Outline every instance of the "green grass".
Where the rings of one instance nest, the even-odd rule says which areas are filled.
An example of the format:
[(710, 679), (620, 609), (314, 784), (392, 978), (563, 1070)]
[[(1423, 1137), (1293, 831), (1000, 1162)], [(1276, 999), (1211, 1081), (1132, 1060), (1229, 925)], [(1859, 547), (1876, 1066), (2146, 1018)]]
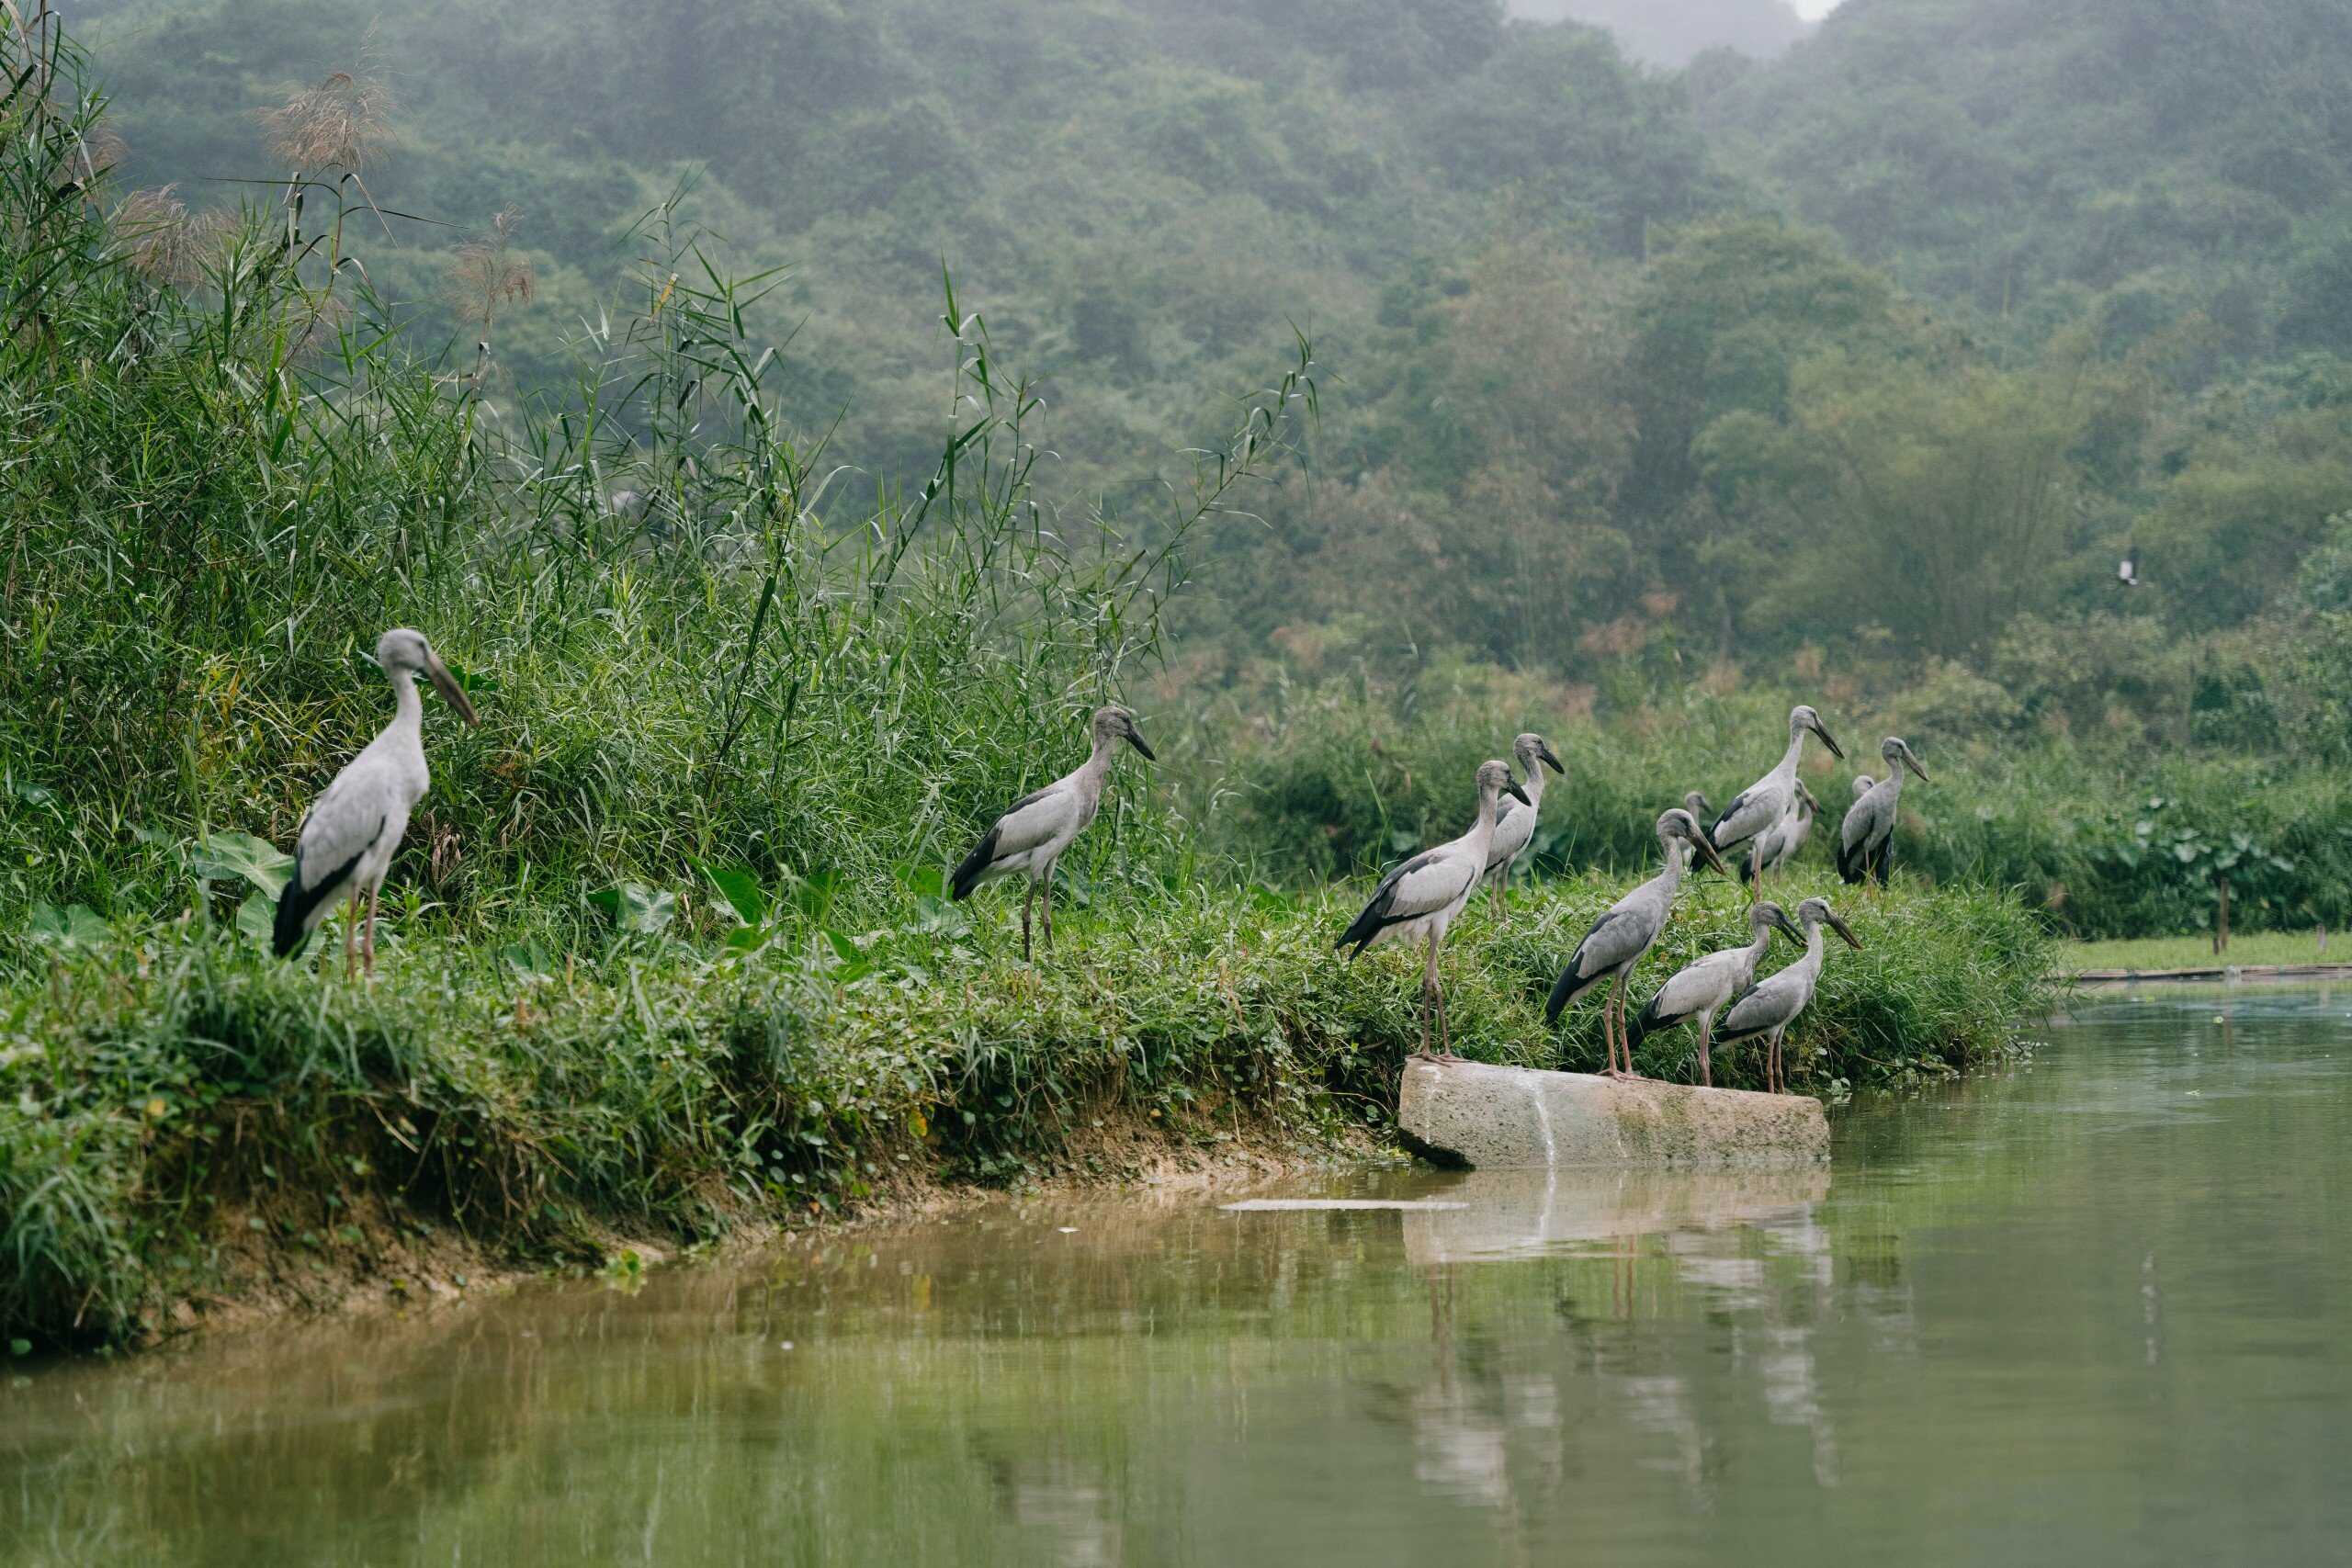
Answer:
[(2215, 955), (2209, 934), (2111, 941), (2063, 942), (2057, 949), (2056, 961), (2063, 973), (2120, 969), (2143, 971), (2210, 967), (2220, 964), (2278, 965), (2352, 962), (2352, 944), (2340, 934), (2331, 935), (2327, 951), (2322, 952), (2316, 931), (2233, 933), (2225, 954)]
[[(360, 1215), (407, 1232), (451, 1230), (508, 1259), (586, 1256), (613, 1231), (692, 1242), (754, 1223), (800, 1223), (854, 1209), (903, 1178), (1001, 1184), (1052, 1168), (1104, 1122), (1201, 1143), (1242, 1132), (1309, 1138), (1346, 1124), (1386, 1131), (1403, 1055), (1416, 1042), (1417, 955), (1384, 950), (1351, 964), (1330, 950), (1363, 886), (1294, 897), (1227, 888), (1098, 888), (1091, 908), (1069, 896), (1052, 961), (1023, 966), (1012, 897), (946, 908), (918, 899), (901, 923), (846, 933), (779, 935), (746, 957), (714, 942), (639, 934), (556, 964), (466, 942), (428, 911), (394, 932), (373, 988), (271, 960), (231, 927), (177, 924), (94, 932), (8, 1000), (0, 1035), (0, 1333), (46, 1343), (137, 1339), (181, 1300), (240, 1289), (257, 1250), (274, 1270), (333, 1253)], [(1866, 952), (1833, 953), (1815, 1005), (1792, 1036), (1789, 1062), (1801, 1090), (1960, 1069), (2006, 1050), (2014, 1021), (2044, 997), (2048, 943), (2019, 905), (1992, 895), (1904, 891), (1846, 904)], [(1480, 907), (1459, 925), (1447, 962), (1454, 1048), (1476, 1059), (1588, 1070), (1601, 1064), (1596, 1001), (1547, 1034), (1540, 1012), (1557, 965), (1615, 887), (1566, 882), (1519, 896), (1500, 926)], [(1681, 960), (1741, 934), (1738, 895), (1719, 880), (1695, 887), (1634, 987), (1635, 1003)], [(1645, 1070), (1688, 1078), (1694, 1043), (1686, 1031), (1645, 1045)], [(1719, 1084), (1755, 1083), (1752, 1052), (1717, 1060)]]

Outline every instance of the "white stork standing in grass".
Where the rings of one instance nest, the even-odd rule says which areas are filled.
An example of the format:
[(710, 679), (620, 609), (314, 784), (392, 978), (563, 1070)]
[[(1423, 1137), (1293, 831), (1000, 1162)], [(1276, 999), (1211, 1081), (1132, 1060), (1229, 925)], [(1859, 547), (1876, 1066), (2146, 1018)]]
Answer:
[(1498, 918), (1503, 911), (1505, 886), (1517, 860), (1532, 844), (1545, 784), (1544, 766), (1564, 774), (1565, 768), (1542, 737), (1531, 732), (1517, 736), (1513, 750), (1521, 768), (1521, 785), (1526, 804), (1523, 807), (1513, 797), (1499, 801), (1496, 824), (1489, 848), (1487, 876), (1493, 889), (1495, 911)]
[(1751, 906), (1748, 918), (1751, 941), (1747, 944), (1705, 954), (1674, 975), (1657, 991), (1633, 1021), (1627, 1035), (1628, 1055), (1646, 1035), (1675, 1028), (1695, 1017), (1699, 1022), (1699, 1060), (1702, 1086), (1712, 1087), (1711, 1049), (1713, 1017), (1727, 1001), (1752, 985), (1756, 970), (1766, 954), (1776, 929), (1802, 945), (1805, 938), (1778, 904), (1763, 900)]
[(1344, 948), (1353, 944), (1351, 961), (1369, 948), (1391, 941), (1428, 940), (1423, 990), (1421, 1055), (1430, 1055), (1430, 1018), (1436, 1018), (1440, 1058), (1451, 1058), (1439, 975), (1440, 949), (1447, 928), (1465, 907), (1479, 880), (1487, 874), (1496, 826), (1498, 799), (1507, 795), (1532, 813), (1532, 804), (1504, 761), (1491, 759), (1476, 770), (1477, 813), (1467, 833), (1412, 857), (1385, 874), (1368, 902), (1334, 945)]
[(1549, 1027), (1566, 1007), (1613, 978), (1611, 993), (1605, 1002), (1603, 1021), (1611, 1077), (1633, 1077), (1630, 1043), (1625, 1047), (1623, 1069), (1619, 1068), (1619, 1036), (1611, 1021), (1622, 1025), (1623, 995), (1629, 973), (1662, 933), (1685, 868), (1686, 855), (1694, 851), (1728, 876), (1729, 873), (1692, 814), (1677, 807), (1659, 816), (1655, 826), (1666, 863), (1661, 873), (1623, 897), (1593, 924), (1571, 956), (1550, 994), (1544, 1021)]
[(1745, 874), (1759, 887), (1763, 873), (1779, 871), (1793, 861), (1808, 839), (1819, 805), (1801, 778), (1795, 780), (1788, 806), (1781, 821), (1751, 840)]
[[(361, 935), (366, 972), (372, 978), (375, 927), (380, 886), (404, 833), (411, 811), (428, 787), (429, 774), (422, 739), (422, 705), (415, 677), (424, 675), (469, 726), (480, 722), (468, 697), (422, 633), (401, 627), (383, 634), (375, 659), (395, 688), (396, 710), (391, 721), (334, 780), (305, 818), (298, 834), (294, 872), (278, 897), (273, 946), (281, 959), (297, 953), (338, 897), (348, 898), (354, 918), (345, 922), (345, 974), (351, 969), (354, 935)], [(364, 935), (356, 907), (365, 896)]]
[(1790, 810), (1807, 734), (1816, 735), (1840, 761), (1845, 755), (1813, 707), (1800, 704), (1789, 715), (1787, 748), (1778, 764), (1732, 801), (1714, 822), (1707, 837), (1719, 854), (1727, 855), (1774, 827)]
[(1813, 998), (1825, 955), (1821, 928), (1826, 922), (1858, 952), (1862, 945), (1824, 899), (1806, 898), (1796, 910), (1796, 920), (1803, 931), (1807, 952), (1792, 964), (1762, 981), (1755, 983), (1732, 1000), (1715, 1043), (1726, 1045), (1758, 1036), (1768, 1037), (1767, 1091), (1779, 1092), (1786, 1089), (1781, 1046), (1785, 1029)]
[(1882, 755), (1890, 766), (1887, 776), (1856, 799), (1842, 821), (1837, 852), (1838, 871), (1848, 884), (1857, 884), (1871, 878), (1883, 886), (1892, 865), (1894, 835), (1899, 813), (1899, 802), (1906, 769), (1925, 782), (1931, 782), (1908, 744), (1897, 737), (1889, 737), (1882, 743)]
[(1114, 705), (1097, 710), (1091, 720), (1092, 748), (1088, 760), (1073, 772), (1013, 803), (1001, 813), (951, 875), (952, 899), (961, 901), (983, 883), (1004, 875), (1025, 874), (1028, 879), (1022, 912), (1023, 960), (1030, 959), (1032, 906), (1043, 890), (1043, 936), (1051, 950), (1051, 880), (1058, 857), (1096, 816), (1117, 742), (1124, 740), (1149, 761), (1157, 755), (1141, 737), (1132, 712)]

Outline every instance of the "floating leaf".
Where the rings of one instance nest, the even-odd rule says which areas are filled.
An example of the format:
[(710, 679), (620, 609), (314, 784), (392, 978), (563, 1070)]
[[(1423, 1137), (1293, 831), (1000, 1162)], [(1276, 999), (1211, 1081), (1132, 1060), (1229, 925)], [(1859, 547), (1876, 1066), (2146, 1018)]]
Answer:
[(194, 875), (204, 881), (243, 879), (274, 900), (292, 875), (295, 861), (266, 841), (244, 832), (209, 833), (190, 852), (187, 865)]

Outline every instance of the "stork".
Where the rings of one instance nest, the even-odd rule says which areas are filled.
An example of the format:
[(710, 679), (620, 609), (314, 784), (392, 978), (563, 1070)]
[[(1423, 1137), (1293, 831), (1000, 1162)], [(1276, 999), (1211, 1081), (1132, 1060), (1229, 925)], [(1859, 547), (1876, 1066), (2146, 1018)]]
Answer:
[(1437, 1019), (1440, 1059), (1451, 1060), (1438, 967), (1440, 950), (1446, 930), (1464, 908), (1488, 865), (1496, 830), (1498, 800), (1506, 795), (1532, 814), (1533, 804), (1501, 760), (1482, 762), (1476, 773), (1477, 807), (1472, 827), (1464, 835), (1412, 857), (1385, 874), (1363, 909), (1338, 940), (1337, 948), (1353, 947), (1350, 962), (1368, 949), (1389, 941), (1427, 940), (1420, 1055), (1429, 1056), (1430, 1018)]
[(1702, 1086), (1712, 1087), (1710, 1049), (1714, 1015), (1731, 998), (1751, 986), (1757, 967), (1766, 954), (1776, 929), (1802, 945), (1805, 939), (1778, 904), (1764, 900), (1752, 906), (1747, 915), (1751, 941), (1744, 945), (1714, 952), (1697, 959), (1671, 976), (1656, 993), (1629, 1027), (1627, 1054), (1647, 1035), (1676, 1028), (1694, 1017), (1699, 1020), (1699, 1060)]
[(1747, 878), (1759, 886), (1764, 872), (1780, 870), (1792, 861), (1808, 838), (1819, 804), (1801, 778), (1795, 780), (1786, 811), (1779, 822), (1751, 841), (1747, 869)]
[(1712, 819), (1714, 814), (1704, 792), (1693, 789), (1683, 795), (1683, 806), (1696, 820), (1704, 823)]
[(1839, 873), (1848, 884), (1860, 884), (1868, 877), (1884, 885), (1893, 862), (1892, 845), (1905, 768), (1927, 783), (1929, 779), (1909, 746), (1899, 738), (1888, 737), (1880, 749), (1890, 768), (1887, 776), (1852, 804), (1842, 821), (1837, 855)]
[(1023, 962), (1031, 958), (1032, 907), (1043, 894), (1043, 931), (1047, 951), (1051, 951), (1051, 879), (1059, 856), (1096, 817), (1117, 743), (1124, 740), (1149, 761), (1157, 756), (1139, 733), (1134, 715), (1125, 707), (1111, 705), (1096, 711), (1091, 719), (1092, 746), (1089, 759), (1073, 772), (1012, 804), (994, 821), (951, 876), (952, 901), (961, 901), (985, 882), (1002, 876), (1024, 873), (1028, 879), (1022, 912)]
[(1565, 768), (1542, 737), (1531, 732), (1519, 735), (1512, 745), (1521, 771), (1520, 784), (1527, 805), (1522, 808), (1515, 798), (1501, 799), (1490, 846), (1486, 874), (1493, 889), (1493, 902), (1498, 919), (1503, 911), (1505, 886), (1516, 861), (1532, 843), (1545, 784), (1544, 765), (1565, 775)]
[(2136, 588), (2143, 584), (2137, 571), (2137, 553), (2135, 545), (2127, 543), (2126, 550), (2118, 565), (2116, 579), (2119, 586), (2127, 589)]
[(1879, 781), (1874, 777), (1867, 773), (1860, 773), (1855, 776), (1852, 782), (1852, 795), (1854, 800), (1859, 801), (1873, 788)]
[[(351, 972), (355, 934), (361, 938), (366, 973), (372, 979), (375, 930), (380, 886), (405, 831), (411, 811), (428, 787), (429, 774), (422, 739), (422, 703), (414, 680), (424, 674), (468, 725), (479, 725), (478, 716), (466, 694), (422, 633), (399, 627), (382, 634), (374, 659), (394, 687), (396, 712), (386, 728), (335, 776), (299, 828), (294, 868), (277, 905), (272, 947), (280, 959), (297, 954), (339, 897), (350, 903), (345, 935), (345, 973)], [(362, 896), (366, 904), (364, 928), (357, 913)]]
[(1818, 736), (1833, 755), (1843, 761), (1844, 753), (1812, 706), (1800, 705), (1789, 713), (1787, 750), (1774, 768), (1734, 799), (1714, 822), (1708, 838), (1718, 853), (1726, 854), (1745, 845), (1778, 823), (1789, 810), (1807, 733)]
[(1858, 952), (1862, 945), (1825, 900), (1814, 897), (1800, 904), (1794, 916), (1803, 933), (1807, 951), (1793, 964), (1766, 979), (1751, 985), (1731, 1001), (1715, 1043), (1727, 1045), (1761, 1035), (1767, 1037), (1767, 1091), (1785, 1091), (1781, 1050), (1784, 1031), (1814, 997), (1825, 953), (1821, 927), (1826, 923)]
[(1548, 1028), (1564, 1010), (1605, 982), (1613, 982), (1603, 1010), (1604, 1036), (1609, 1054), (1608, 1076), (1621, 1077), (1633, 1076), (1630, 1041), (1624, 1047), (1623, 1070), (1619, 1066), (1619, 1031), (1612, 1024), (1622, 1025), (1623, 995), (1629, 973), (1662, 933), (1690, 852), (1696, 852), (1726, 875), (1730, 874), (1694, 817), (1685, 809), (1674, 808), (1659, 816), (1655, 826), (1665, 861), (1663, 871), (1613, 904), (1588, 931), (1552, 988), (1544, 1018)]

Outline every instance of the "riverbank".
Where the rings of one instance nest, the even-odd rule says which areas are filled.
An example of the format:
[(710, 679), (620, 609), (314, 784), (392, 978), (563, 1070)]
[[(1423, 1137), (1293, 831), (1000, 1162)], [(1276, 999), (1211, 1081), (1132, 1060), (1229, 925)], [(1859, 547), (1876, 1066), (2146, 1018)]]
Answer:
[[(424, 916), (388, 941), (373, 987), (270, 961), (232, 929), (187, 924), (90, 937), (9, 998), (0, 1044), (0, 1334), (32, 1346), (135, 1344), (241, 1310), (331, 1306), (354, 1285), (503, 1268), (611, 1265), (870, 1212), (928, 1189), (999, 1188), (1057, 1178), (1114, 1179), (1136, 1159), (1229, 1146), (1311, 1152), (1387, 1139), (1402, 1057), (1417, 1042), (1415, 955), (1391, 950), (1349, 965), (1329, 950), (1363, 887), (1306, 894), (1105, 887), (1058, 919), (1059, 953), (1032, 968), (1020, 963), (1014, 900), (985, 896), (968, 922), (919, 904), (899, 929), (778, 936), (749, 954), (638, 936), (560, 959), (437, 935)], [(1838, 951), (1788, 1059), (1795, 1085), (1815, 1093), (1907, 1074), (1956, 1072), (2007, 1050), (2014, 1024), (2047, 998), (2050, 944), (2016, 901), (1983, 894), (1903, 889), (1842, 902), (1866, 952)], [(1601, 1063), (1596, 1003), (1547, 1035), (1540, 1010), (1557, 964), (1615, 887), (1575, 881), (1520, 894), (1499, 925), (1482, 904), (1459, 925), (1447, 962), (1453, 1048), (1480, 1060), (1589, 1069)], [(1642, 978), (1652, 986), (1690, 953), (1737, 940), (1741, 895), (1712, 878), (1693, 887)], [(1644, 1071), (1686, 1077), (1694, 1042), (1673, 1036), (1645, 1045)], [(1717, 1081), (1752, 1083), (1748, 1054), (1729, 1053)]]
[(2214, 953), (2210, 934), (2193, 933), (2172, 937), (2093, 942), (2062, 942), (2056, 948), (2056, 964), (2062, 976), (2086, 979), (2141, 977), (2219, 977), (2227, 969), (2286, 972), (2290, 976), (2324, 973), (2332, 966), (2352, 966), (2352, 946), (2338, 938), (2324, 945), (2317, 931), (2243, 933), (2232, 937), (2226, 953)]

